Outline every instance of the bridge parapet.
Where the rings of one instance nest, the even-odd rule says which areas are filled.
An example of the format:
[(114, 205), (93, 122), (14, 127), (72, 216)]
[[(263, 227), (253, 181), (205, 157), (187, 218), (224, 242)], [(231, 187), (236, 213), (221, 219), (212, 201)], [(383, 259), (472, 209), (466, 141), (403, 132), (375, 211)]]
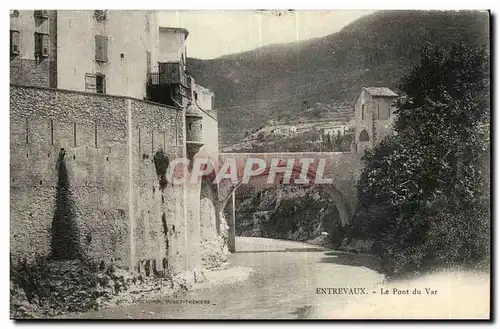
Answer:
[(291, 183), (294, 183), (301, 171), (308, 171), (308, 177), (311, 183), (321, 184), (323, 179), (331, 179), (335, 181), (343, 180), (348, 181), (356, 180), (361, 170), (362, 166), (361, 155), (357, 153), (343, 152), (299, 152), (295, 153), (219, 153), (220, 168), (222, 168), (224, 163), (235, 161), (238, 181), (241, 182), (249, 171), (256, 167), (252, 162), (265, 161), (265, 170), (258, 175), (267, 176), (272, 172), (272, 167), (281, 167), (290, 166), (293, 162), (291, 178)]

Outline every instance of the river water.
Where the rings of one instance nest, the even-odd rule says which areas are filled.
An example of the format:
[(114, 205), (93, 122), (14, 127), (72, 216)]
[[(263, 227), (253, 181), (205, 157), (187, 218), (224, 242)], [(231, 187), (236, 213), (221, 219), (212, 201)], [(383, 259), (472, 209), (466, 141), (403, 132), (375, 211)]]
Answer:
[[(229, 261), (233, 269), (234, 276), (247, 276), (246, 280), (235, 280), (231, 277), (224, 278), (221, 270), (221, 282), (215, 285), (202, 287), (190, 292), (175, 302), (184, 304), (168, 304), (168, 296), (163, 303), (153, 303), (130, 306), (66, 316), (71, 318), (144, 319), (277, 319), (324, 318), (325, 312), (343, 309), (349, 303), (364, 297), (359, 295), (317, 294), (317, 288), (348, 287), (369, 289), (370, 294), (383, 279), (382, 275), (368, 268), (372, 261), (369, 256), (356, 255), (328, 250), (302, 243), (261, 238), (238, 237), (236, 244), (237, 252), (229, 256)], [(210, 274), (217, 277), (217, 271)], [(201, 304), (193, 304), (194, 300)]]

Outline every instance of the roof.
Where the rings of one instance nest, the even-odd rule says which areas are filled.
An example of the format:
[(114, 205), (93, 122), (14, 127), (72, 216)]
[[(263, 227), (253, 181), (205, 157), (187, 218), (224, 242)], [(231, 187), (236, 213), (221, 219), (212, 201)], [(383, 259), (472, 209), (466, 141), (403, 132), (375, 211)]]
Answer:
[(397, 97), (398, 95), (390, 89), (386, 87), (364, 87), (363, 90), (367, 91), (371, 96), (384, 97)]
[(197, 91), (207, 94), (211, 95), (212, 96), (214, 95), (209, 89), (197, 84), (195, 85), (196, 91)]
[(170, 32), (179, 33), (183, 33), (185, 37), (185, 39), (188, 37), (189, 33), (187, 29), (183, 28), (170, 27), (166, 27), (160, 26), (159, 29), (160, 33), (163, 32)]
[(372, 96), (377, 97), (384, 97), (391, 98), (398, 97), (398, 96), (395, 92), (390, 89), (386, 87), (363, 87), (356, 97), (353, 103), (354, 105), (362, 91), (365, 91)]
[(203, 117), (203, 114), (198, 108), (195, 104), (192, 103), (188, 105), (186, 109), (186, 116), (197, 117)]

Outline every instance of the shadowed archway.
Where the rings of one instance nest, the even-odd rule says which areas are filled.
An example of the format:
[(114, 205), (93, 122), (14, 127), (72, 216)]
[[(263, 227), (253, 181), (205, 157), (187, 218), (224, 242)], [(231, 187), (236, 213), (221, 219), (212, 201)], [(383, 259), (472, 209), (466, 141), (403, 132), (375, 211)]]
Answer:
[[(256, 191), (267, 187), (274, 186), (278, 188), (283, 185), (283, 179), (282, 174), (277, 174), (274, 183), (268, 183), (267, 179), (269, 172), (268, 167), (260, 176), (245, 177), (237, 184), (232, 184), (226, 192), (224, 198), (220, 201), (218, 209), (218, 217), (226, 220), (229, 228), (228, 240), (227, 242), (229, 251), (236, 252), (235, 239), (236, 235), (235, 228), (235, 192), (244, 184), (252, 185), (256, 187)], [(354, 212), (354, 210), (344, 196), (334, 184), (315, 184), (316, 176), (316, 172), (311, 170), (307, 170), (307, 177), (311, 183), (296, 185), (315, 185), (320, 186), (323, 191), (331, 198), (337, 209), (342, 226), (349, 224)], [(302, 167), (294, 166), (291, 177), (290, 185), (294, 184), (295, 180), (298, 178)], [(228, 218), (223, 214), (227, 206), (229, 215)], [(245, 178), (249, 178), (248, 183), (243, 183)]]
[(359, 141), (362, 142), (368, 142), (370, 139), (368, 134), (366, 130), (362, 130), (359, 136)]

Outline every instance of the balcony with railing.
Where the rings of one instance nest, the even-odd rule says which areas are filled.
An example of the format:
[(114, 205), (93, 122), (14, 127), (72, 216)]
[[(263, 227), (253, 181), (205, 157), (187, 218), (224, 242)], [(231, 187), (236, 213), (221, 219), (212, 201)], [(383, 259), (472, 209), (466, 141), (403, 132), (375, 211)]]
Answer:
[(184, 71), (180, 63), (174, 62), (176, 63), (159, 63), (159, 72), (148, 72), (147, 77), (147, 88), (148, 98), (153, 101), (171, 105), (171, 98), (175, 98), (179, 100), (182, 98), (192, 99), (192, 88), (193, 80), (191, 76)]
[(184, 71), (182, 66), (177, 61), (172, 63), (159, 63), (159, 68), (158, 72), (148, 72), (148, 84), (152, 85), (165, 84), (180, 84), (186, 87), (190, 87), (190, 81), (191, 77)]
[(191, 89), (192, 79), (190, 75), (184, 73), (180, 74), (178, 78), (176, 76), (175, 78), (171, 76), (167, 73), (155, 72), (149, 72), (147, 76), (148, 85), (152, 85), (175, 84), (179, 84), (186, 88)]

